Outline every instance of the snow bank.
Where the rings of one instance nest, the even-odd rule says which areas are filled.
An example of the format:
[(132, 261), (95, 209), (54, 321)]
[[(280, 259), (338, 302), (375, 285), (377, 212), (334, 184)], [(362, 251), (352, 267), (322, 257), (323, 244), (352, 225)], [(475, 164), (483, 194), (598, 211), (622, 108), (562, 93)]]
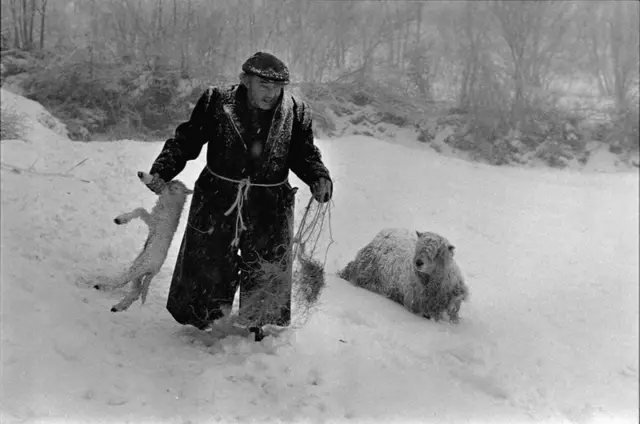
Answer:
[(63, 124), (49, 112), (40, 104), (24, 97), (13, 93), (3, 88), (0, 88), (0, 97), (3, 107), (8, 107), (20, 112), (25, 118), (25, 123), (29, 131), (27, 133), (24, 141), (30, 142), (35, 141), (44, 141), (50, 139), (60, 140), (58, 139), (68, 140), (68, 135), (65, 124)]

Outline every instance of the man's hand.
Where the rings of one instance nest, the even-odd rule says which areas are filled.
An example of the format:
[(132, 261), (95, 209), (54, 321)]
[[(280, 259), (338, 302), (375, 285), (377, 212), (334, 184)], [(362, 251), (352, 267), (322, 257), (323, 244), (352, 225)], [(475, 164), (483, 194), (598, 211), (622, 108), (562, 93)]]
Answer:
[[(150, 181), (143, 181), (148, 188), (153, 192), (159, 196), (166, 185), (166, 182), (159, 176), (160, 175), (156, 173), (151, 176)], [(139, 178), (143, 179), (142, 173), (139, 173)], [(144, 177), (146, 179), (150, 178), (147, 173)]]
[(332, 185), (332, 181), (326, 178), (321, 178), (310, 186), (311, 190), (313, 196), (317, 202), (321, 203), (325, 203), (329, 201), (332, 197), (333, 186)]

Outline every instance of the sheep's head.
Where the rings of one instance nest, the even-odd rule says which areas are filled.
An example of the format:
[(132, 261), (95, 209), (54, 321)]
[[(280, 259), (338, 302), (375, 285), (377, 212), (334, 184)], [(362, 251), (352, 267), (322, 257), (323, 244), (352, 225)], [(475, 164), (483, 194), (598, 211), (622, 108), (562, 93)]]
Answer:
[(452, 323), (458, 322), (461, 303), (468, 299), (469, 293), (462, 274), (454, 259), (454, 247), (446, 238), (430, 232), (416, 232), (417, 238), (414, 259), (414, 265), (417, 275), (425, 289), (424, 306), (427, 315), (436, 320), (440, 319), (442, 313), (446, 312)]
[(187, 195), (193, 194), (193, 190), (187, 188), (185, 184), (178, 180), (171, 180), (164, 186), (160, 195), (161, 202), (166, 203), (176, 204), (183, 205), (186, 201)]
[(454, 246), (445, 238), (437, 234), (430, 232), (422, 232), (416, 231), (417, 238), (416, 248), (414, 256), (414, 266), (417, 272), (424, 276), (431, 276), (439, 269), (446, 268), (453, 257), (454, 251)]
[(178, 180), (173, 180), (168, 182), (163, 190), (162, 194), (168, 194), (172, 196), (182, 196), (186, 197), (188, 195), (193, 194), (193, 190), (187, 188), (185, 184)]

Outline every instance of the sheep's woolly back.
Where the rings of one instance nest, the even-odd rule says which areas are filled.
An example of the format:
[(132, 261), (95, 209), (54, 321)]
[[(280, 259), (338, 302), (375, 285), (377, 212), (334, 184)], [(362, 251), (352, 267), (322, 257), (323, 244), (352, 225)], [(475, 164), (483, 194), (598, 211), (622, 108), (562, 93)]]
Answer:
[(172, 237), (175, 232), (185, 205), (187, 197), (191, 192), (180, 180), (173, 180), (168, 183), (158, 199), (151, 212), (152, 217), (155, 217), (155, 222), (158, 227), (166, 226), (170, 227), (163, 231), (165, 234), (170, 232)]
[(418, 232), (406, 229), (388, 228), (379, 232), (370, 243), (358, 251), (356, 258), (340, 272), (340, 277), (369, 290), (383, 295), (403, 305), (416, 314), (423, 314), (439, 321), (443, 312), (447, 312), (452, 321), (456, 321), (460, 303), (468, 298), (468, 290), (461, 271), (453, 258), (453, 247), (446, 238), (431, 232)]
[(358, 251), (355, 260), (349, 263), (341, 273), (341, 277), (357, 285), (382, 294), (402, 302), (402, 293), (406, 291), (403, 287), (407, 285), (410, 275), (413, 271), (412, 266), (412, 260), (415, 250), (417, 236), (406, 231), (401, 234), (395, 234), (387, 228), (378, 233), (371, 242)]
[[(160, 270), (166, 258), (175, 233), (188, 195), (194, 193), (180, 181), (174, 180), (164, 185), (156, 203), (150, 212), (142, 208), (137, 208), (133, 211), (122, 214), (114, 219), (115, 223), (119, 225), (125, 224), (136, 218), (143, 220), (148, 225), (148, 236), (142, 250), (128, 269), (120, 274), (110, 285), (114, 287), (121, 287), (131, 282), (132, 288), (122, 300), (111, 308), (112, 313), (125, 310), (136, 300), (141, 296), (141, 302), (144, 304), (151, 281)], [(143, 183), (151, 181), (148, 174), (140, 172), (138, 176)], [(95, 284), (95, 289), (102, 289), (105, 284)]]
[(147, 222), (148, 226), (148, 236), (143, 249), (139, 256), (138, 256), (131, 267), (140, 271), (144, 270), (157, 272), (164, 262), (176, 231), (186, 202), (187, 196), (191, 191), (180, 180), (173, 180), (168, 182), (160, 195), (150, 213), (150, 222)]

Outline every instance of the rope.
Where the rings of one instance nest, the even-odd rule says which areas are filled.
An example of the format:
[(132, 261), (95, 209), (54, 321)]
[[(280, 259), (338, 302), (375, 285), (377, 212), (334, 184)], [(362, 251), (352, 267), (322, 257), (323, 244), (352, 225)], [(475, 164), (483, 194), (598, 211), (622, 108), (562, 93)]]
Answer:
[(187, 220), (187, 225), (194, 230), (202, 234), (206, 234), (211, 235), (213, 234), (213, 227), (210, 227), (208, 230), (204, 231), (194, 226)]
[(242, 212), (244, 202), (248, 197), (249, 188), (253, 186), (264, 187), (276, 187), (284, 184), (288, 181), (286, 179), (278, 183), (267, 184), (259, 183), (252, 183), (248, 177), (240, 180), (237, 180), (222, 176), (214, 172), (206, 164), (206, 169), (213, 175), (218, 178), (238, 185), (238, 190), (235, 201), (231, 206), (223, 215), (228, 216), (237, 208), (235, 232), (235, 236), (231, 244), (232, 247), (238, 247), (241, 233), (247, 229), (244, 223)]
[[(298, 258), (298, 256), (313, 256), (319, 243), (321, 234), (325, 226), (325, 215), (328, 214), (329, 218), (328, 226), (330, 239), (325, 252), (324, 265), (326, 262), (329, 248), (333, 243), (333, 239), (331, 227), (331, 206), (329, 202), (322, 204), (315, 203), (313, 197), (311, 197), (306, 207), (303, 215), (292, 241), (293, 245), (293, 258)], [(311, 249), (307, 250), (307, 243), (312, 243)], [(311, 211), (314, 204), (316, 205), (315, 211)]]

